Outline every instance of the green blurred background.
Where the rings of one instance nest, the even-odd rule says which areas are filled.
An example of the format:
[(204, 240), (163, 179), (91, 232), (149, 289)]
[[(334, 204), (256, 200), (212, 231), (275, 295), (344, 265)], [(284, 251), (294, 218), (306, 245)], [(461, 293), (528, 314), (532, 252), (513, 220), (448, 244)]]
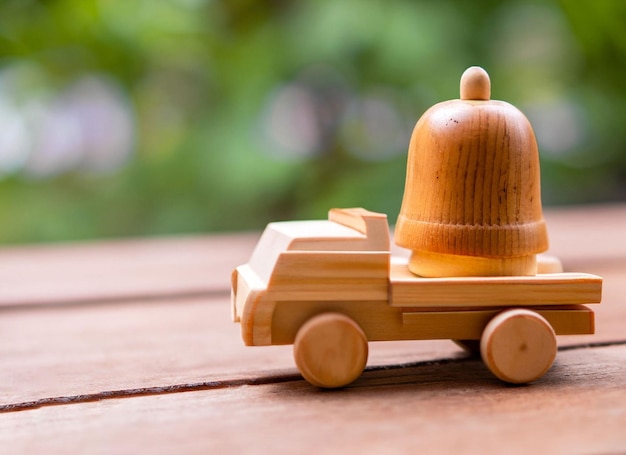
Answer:
[(481, 65), (491, 74), (493, 98), (512, 102), (528, 116), (535, 129), (541, 153), (544, 206), (626, 200), (626, 1), (411, 1), (337, 0), (269, 1), (137, 0), (119, 1), (73, 0), (51, 1), (6, 0), (0, 3), (0, 244), (235, 230), (260, 229), (270, 220), (325, 217), (330, 206), (362, 206), (397, 217), (402, 197), (408, 140), (417, 118), (434, 103), (458, 97), (459, 76), (468, 65)]

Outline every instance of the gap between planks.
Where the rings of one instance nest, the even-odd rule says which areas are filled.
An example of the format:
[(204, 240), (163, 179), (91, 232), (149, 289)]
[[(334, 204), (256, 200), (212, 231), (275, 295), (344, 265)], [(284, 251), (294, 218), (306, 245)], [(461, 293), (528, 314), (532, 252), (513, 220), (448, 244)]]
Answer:
[[(105, 391), (89, 394), (43, 398), (30, 401), (0, 405), (0, 414), (32, 410), (45, 407), (59, 406), (125, 398), (130, 398), (146, 396), (167, 395), (188, 392), (214, 390), (237, 387), (276, 384), (303, 380), (299, 373), (283, 373), (270, 376), (188, 383), (158, 386)], [(462, 357), (452, 357), (414, 362), (402, 363), (390, 365), (378, 365), (367, 367), (363, 374), (381, 371), (390, 371), (439, 365), (456, 364), (468, 362), (480, 362), (480, 357), (467, 355)], [(617, 346), (626, 346), (626, 340), (616, 341), (596, 342), (562, 346), (558, 347), (559, 352), (571, 351), (581, 349), (593, 349)]]
[(79, 300), (69, 299), (65, 299), (45, 301), (34, 301), (10, 303), (0, 303), (0, 313), (16, 311), (20, 312), (33, 310), (78, 307), (76, 308), (93, 307), (100, 307), (114, 305), (124, 306), (130, 304), (144, 304), (148, 305), (157, 302), (170, 302), (173, 300), (201, 299), (211, 298), (209, 299), (228, 298), (230, 294), (230, 290), (222, 289), (207, 290), (199, 289), (197, 290), (177, 291), (169, 293), (155, 294), (148, 293), (132, 295), (125, 297), (112, 296), (110, 297), (87, 297)]

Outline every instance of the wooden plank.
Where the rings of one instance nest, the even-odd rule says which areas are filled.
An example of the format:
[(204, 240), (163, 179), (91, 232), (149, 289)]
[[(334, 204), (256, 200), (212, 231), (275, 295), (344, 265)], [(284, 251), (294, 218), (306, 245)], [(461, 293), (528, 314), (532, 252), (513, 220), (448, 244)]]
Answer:
[[(153, 301), (137, 301), (103, 305), (81, 305), (27, 309), (5, 309), (0, 312), (0, 371), (4, 372), (0, 387), (0, 406), (52, 397), (88, 394), (93, 392), (156, 386), (168, 386), (183, 383), (245, 379), (272, 378), (284, 373), (296, 374), (290, 346), (244, 347), (241, 339), (240, 326), (230, 322), (230, 307), (227, 296), (207, 298), (194, 298)], [(626, 340), (623, 329), (626, 313), (623, 296), (626, 291), (625, 268), (605, 273), (607, 280), (605, 302), (596, 308), (596, 335), (559, 337), (559, 345), (614, 342)], [(369, 366), (384, 365), (455, 358), (463, 355), (459, 348), (446, 340), (371, 343)]]
[[(22, 247), (0, 251), (0, 294), (12, 289), (16, 292), (2, 302), (0, 322), (0, 367), (5, 373), (0, 385), (1, 404), (8, 404), (36, 399), (147, 386), (166, 386), (180, 383), (278, 377), (284, 371), (295, 374), (291, 357), (291, 347), (244, 348), (240, 340), (239, 326), (229, 322), (228, 288), (230, 268), (228, 262), (244, 263), (257, 238), (250, 236), (246, 247), (240, 242), (243, 236), (213, 238), (152, 240), (66, 246)], [(560, 345), (610, 342), (624, 340), (626, 263), (623, 259), (592, 262), (592, 271), (604, 277), (604, 304), (595, 307), (597, 332), (595, 336), (565, 337), (560, 339)], [(416, 360), (441, 360), (461, 355), (459, 349), (447, 341), (372, 343), (370, 365), (389, 365)], [(195, 285), (205, 285), (201, 293), (219, 294), (209, 298), (168, 298), (168, 292), (186, 295)], [(24, 304), (46, 304), (48, 307), (26, 308)], [(144, 293), (161, 301), (140, 300)], [(208, 251), (222, 251), (221, 257), (206, 255)], [(77, 302), (73, 307), (47, 304)], [(117, 304), (100, 304), (101, 299)]]
[(486, 454), (505, 452), (509, 454), (544, 453), (623, 453), (626, 449), (626, 397), (623, 380), (626, 375), (626, 346), (619, 346), (560, 352), (555, 365), (542, 379), (528, 386), (516, 387), (507, 386), (496, 380), (478, 360), (464, 359), (403, 365), (397, 368), (369, 371), (350, 388), (332, 392), (322, 391), (289, 376), (274, 384), (247, 386), (207, 386), (207, 390), (151, 396), (139, 396), (48, 407), (1, 416), (0, 441), (5, 453), (182, 453), (191, 454), (222, 453), (388, 453), (408, 453), (419, 452)]
[(121, 305), (105, 305), (53, 307), (27, 311), (3, 311), (0, 320), (0, 370), (6, 373), (0, 384), (0, 405), (49, 397), (90, 393), (96, 390), (109, 390), (220, 379), (224, 377), (248, 377), (257, 365), (265, 364), (268, 370), (288, 366), (291, 359), (288, 351), (273, 349), (255, 352), (247, 350), (242, 346), (237, 325), (228, 322), (228, 309), (224, 298), (216, 300), (195, 298), (153, 302), (127, 302)]
[[(438, 338), (444, 338), (462, 340), (479, 340), (487, 323), (502, 311), (498, 309), (489, 310), (457, 311), (406, 312), (402, 315), (404, 325), (418, 333), (423, 339)], [(582, 305), (548, 309), (533, 308), (534, 311), (544, 317), (550, 324), (557, 335), (588, 334), (594, 334), (594, 320), (592, 310)]]
[(227, 292), (230, 284), (230, 272), (238, 265), (248, 260), (249, 254), (258, 238), (258, 234), (222, 235), (198, 237), (182, 237), (100, 242), (94, 243), (14, 247), (0, 249), (0, 306), (53, 304), (58, 303), (82, 303), (115, 300), (152, 298), (164, 298), (173, 296), (206, 294)]
[(280, 254), (268, 286), (267, 299), (279, 301), (288, 301), (317, 300), (321, 301), (340, 300), (360, 301), (365, 300), (388, 300), (389, 253), (349, 252), (288, 252)]
[[(554, 368), (538, 382), (526, 387), (503, 387), (477, 359), (469, 359), (450, 341), (414, 341), (371, 343), (369, 369), (352, 387), (335, 393), (321, 392), (300, 380), (292, 360), (292, 346), (243, 347), (239, 325), (230, 323), (228, 293), (231, 268), (246, 262), (259, 235), (203, 237), (104, 242), (96, 244), (4, 248), (0, 254), (0, 410), (23, 410), (0, 415), (0, 439), (3, 453), (159, 453), (300, 452), (411, 452), (416, 451), (500, 453), (505, 446), (507, 453), (549, 452), (626, 453), (625, 337), (626, 245), (622, 238), (626, 224), (626, 205), (617, 208), (585, 209), (557, 213), (554, 224), (547, 213), (553, 249), (569, 269), (599, 274), (604, 278), (603, 305), (595, 306), (597, 335), (559, 337), (560, 350)], [(555, 231), (568, 233), (555, 238)]]
[[(273, 377), (285, 373), (296, 374), (291, 346), (245, 347), (241, 340), (240, 325), (230, 322), (229, 305), (226, 297), (151, 301), (135, 301), (112, 305), (80, 305), (19, 310), (3, 310), (0, 314), (0, 371), (4, 371), (0, 385), (0, 406), (60, 396), (72, 396), (104, 391), (203, 382)], [(462, 352), (449, 341), (429, 341), (376, 344), (371, 346), (370, 366), (457, 356)]]
[(430, 307), (439, 306), (443, 307), (476, 306), (579, 304), (599, 303), (601, 298), (602, 280), (599, 276), (577, 273), (563, 273), (539, 275), (528, 277), (523, 276), (424, 278), (414, 276), (404, 266), (393, 264), (391, 268), (390, 302), (393, 307)]
[(607, 204), (605, 205), (579, 206), (564, 208), (549, 208), (544, 211), (549, 233), (550, 251), (561, 258), (566, 270), (598, 274), (596, 267), (612, 263), (619, 263), (624, 264), (626, 260), (626, 242), (624, 236), (626, 229), (626, 204)]

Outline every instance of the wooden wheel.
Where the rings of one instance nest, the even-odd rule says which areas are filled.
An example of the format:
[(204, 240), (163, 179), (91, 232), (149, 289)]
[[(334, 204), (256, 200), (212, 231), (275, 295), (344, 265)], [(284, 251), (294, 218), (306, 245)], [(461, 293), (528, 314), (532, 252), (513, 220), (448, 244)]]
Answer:
[(342, 387), (356, 380), (364, 370), (367, 361), (368, 351), (367, 338), (359, 325), (347, 316), (336, 313), (326, 313), (314, 317), (309, 320), (299, 329), (294, 344), (294, 356), (296, 364), (303, 377), (313, 385), (326, 388), (335, 388)]
[(481, 353), (483, 360), (488, 367), (497, 377), (506, 382), (519, 384), (530, 382), (539, 378), (547, 372), (556, 357), (557, 347), (555, 332), (548, 322), (540, 315), (532, 311), (523, 309), (513, 309), (499, 314), (489, 322), (483, 332), (481, 340)]

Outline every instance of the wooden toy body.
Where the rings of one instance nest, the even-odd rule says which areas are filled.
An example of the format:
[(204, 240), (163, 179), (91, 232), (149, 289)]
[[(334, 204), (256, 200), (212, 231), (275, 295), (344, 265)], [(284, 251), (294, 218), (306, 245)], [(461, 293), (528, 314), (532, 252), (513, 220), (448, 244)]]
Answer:
[(522, 113), (508, 103), (490, 100), (490, 78), (481, 67), (470, 67), (463, 73), (460, 83), (460, 99), (439, 103), (428, 110), (417, 123), (410, 141), (405, 192), (395, 234), (396, 244), (412, 251), (410, 259), (391, 258), (387, 216), (362, 209), (333, 209), (325, 221), (271, 223), (264, 232), (249, 263), (236, 268), (232, 276), (232, 319), (241, 323), (243, 339), (246, 345), (294, 344), (294, 358), (301, 373), (310, 383), (323, 387), (341, 387), (355, 380), (365, 368), (369, 341), (436, 339), (451, 339), (470, 351), (480, 351), (485, 364), (499, 378), (510, 383), (525, 383), (539, 378), (550, 368), (557, 352), (556, 335), (594, 333), (594, 313), (583, 304), (601, 302), (602, 278), (590, 274), (562, 273), (559, 260), (547, 260), (538, 254), (548, 249), (547, 232), (541, 209), (538, 148), (532, 128)]
[[(354, 322), (368, 341), (442, 339), (463, 340), (482, 340), (489, 322), (504, 311), (522, 307), (545, 319), (557, 335), (594, 333), (594, 315), (592, 310), (582, 304), (600, 303), (602, 280), (598, 276), (579, 273), (541, 273), (531, 276), (424, 278), (414, 275), (408, 270), (407, 259), (391, 257), (389, 230), (386, 215), (359, 209), (332, 209), (328, 220), (269, 223), (248, 263), (238, 267), (232, 274), (232, 308), (233, 320), (241, 323), (243, 340), (247, 346), (294, 344), (300, 330), (307, 322), (322, 314), (339, 314)], [(553, 270), (561, 263), (538, 260), (538, 271)], [(320, 381), (309, 380), (317, 385), (333, 387)]]

